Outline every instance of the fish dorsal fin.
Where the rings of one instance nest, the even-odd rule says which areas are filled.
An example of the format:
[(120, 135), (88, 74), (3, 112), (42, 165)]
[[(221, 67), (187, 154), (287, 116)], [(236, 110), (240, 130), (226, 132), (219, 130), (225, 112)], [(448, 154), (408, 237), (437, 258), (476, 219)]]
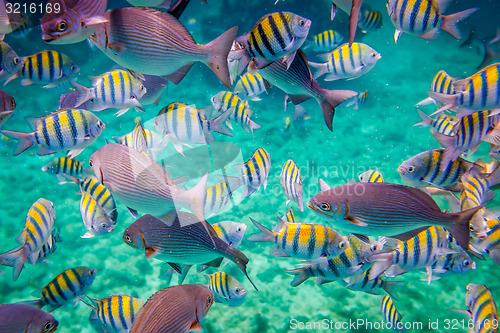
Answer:
[(468, 78), (464, 79), (455, 81), (452, 83), (455, 88), (457, 92), (463, 91), (466, 86), (470, 81), (470, 79)]
[(322, 192), (330, 190), (331, 188), (324, 180), (320, 178), (319, 181), (320, 191)]
[(279, 233), (285, 226), (288, 223), (280, 217), (279, 216), (277, 217), (278, 221), (276, 225), (273, 229), (272, 231), (275, 232)]
[(193, 43), (196, 43), (192, 36), (189, 32), (175, 17), (168, 13), (155, 9), (151, 8), (141, 7), (141, 11), (145, 11), (152, 15), (156, 16), (166, 22), (166, 27), (170, 29), (180, 37)]
[(314, 81), (314, 80), (313, 76), (309, 68), (308, 64), (308, 60), (306, 54), (300, 49), (299, 49), (296, 54), (294, 61), (299, 57), (303, 63), (303, 64), (306, 68), (309, 76), (309, 81)]
[(25, 117), (26, 122), (27, 122), (32, 130), (32, 131), (36, 131), (38, 123), (40, 122), (40, 118), (32, 117)]
[(439, 14), (445, 12), (451, 3), (451, 0), (429, 0), (431, 3), (436, 9)]

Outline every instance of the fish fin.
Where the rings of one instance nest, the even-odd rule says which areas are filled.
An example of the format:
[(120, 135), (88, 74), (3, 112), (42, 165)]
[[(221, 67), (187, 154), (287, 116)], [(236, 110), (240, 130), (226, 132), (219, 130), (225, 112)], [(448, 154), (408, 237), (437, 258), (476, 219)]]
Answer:
[(404, 242), (414, 237), (419, 233), (424, 230), (428, 228), (429, 227), (423, 227), (413, 230), (397, 235), (391, 236), (391, 237), (399, 240)]
[(456, 145), (457, 140), (457, 136), (453, 135), (454, 136), (446, 135), (441, 133), (435, 132), (432, 133), (433, 136), (438, 142), (441, 146), (447, 149), (453, 149)]
[(346, 90), (328, 90), (320, 88), (322, 93), (321, 94), (320, 104), (321, 108), (324, 118), (326, 124), (329, 130), (333, 132), (333, 119), (336, 107), (344, 101), (357, 95), (358, 93), (354, 91)]
[(178, 284), (182, 284), (184, 281), (187, 275), (187, 274), (192, 266), (193, 265), (180, 265), (181, 267), (181, 273), (178, 279)]
[(470, 318), (472, 317), (471, 313), (470, 312), (466, 310), (454, 309), (450, 309), (448, 310), (459, 314), (460, 314), (464, 315)]
[(83, 148), (73, 149), (68, 152), (67, 156), (70, 158), (74, 158), (80, 154), (85, 148), (85, 147)]
[[(331, 14), (331, 20), (333, 21), (336, 16), (337, 12), (337, 8), (336, 4), (332, 1)], [(278, 1), (280, 0), (276, 0)]]
[(200, 221), (204, 221), (204, 204), (206, 197), (206, 186), (208, 178), (208, 173), (206, 173), (195, 186), (190, 189), (186, 191), (179, 191), (179, 194), (174, 202), (178, 201), (186, 206), (187, 205), (191, 211)]
[(320, 178), (319, 180), (319, 184), (320, 190), (322, 192), (332, 189), (331, 188), (324, 180)]
[(9, 138), (17, 140), (19, 140), (19, 142), (15, 148), (14, 151), (14, 156), (16, 156), (20, 154), (30, 147), (34, 144), (34, 138), (32, 133), (17, 132), (8, 130), (2, 130), (1, 133)]
[(389, 296), (395, 300), (399, 300), (399, 293), (398, 289), (402, 287), (403, 286), (407, 285), (407, 282), (403, 281), (384, 281), (382, 287), (382, 289), (386, 291), (386, 293), (390, 295)]
[(325, 284), (334, 282), (335, 280), (328, 279), (321, 277), (316, 277), (315, 282), (318, 285), (323, 285)]
[(258, 289), (249, 276), (246, 268), (249, 260), (244, 253), (239, 250), (229, 246), (229, 252), (227, 258), (233, 261), (238, 267), (245, 275), (256, 291), (258, 291)]
[(134, 219), (136, 219), (138, 215), (138, 214), (137, 210), (133, 209), (129, 207), (127, 207), (127, 209)]
[(9, 266), (13, 267), (13, 279), (15, 282), (18, 278), (28, 258), (28, 246), (22, 245), (10, 251), (0, 255), (0, 264)]
[(19, 77), (21, 75), (18, 73), (16, 73), (10, 77), (4, 82), (3, 86), (7, 85), (10, 82), (15, 79)]
[(58, 86), (58, 84), (52, 83), (51, 84), (45, 85), (44, 84), (43, 88), (48, 89), (54, 88)]
[(87, 19), (84, 19), (84, 25), (88, 26), (102, 24), (100, 23), (105, 23), (109, 21), (110, 20), (102, 16), (95, 16)]
[(157, 255), (158, 254), (156, 250), (150, 247), (146, 247), (145, 252), (145, 257), (148, 259), (153, 257)]
[(252, 136), (254, 136), (254, 132), (252, 132), (256, 129), (262, 128), (261, 127), (261, 126), (252, 120), (250, 118), (249, 123), (248, 127), (249, 127), (252, 134)]
[(477, 69), (480, 69), (484, 67), (494, 60), (497, 56), (497, 55), (494, 50), (489, 47), (486, 43), (483, 43), (484, 55), (482, 60)]
[(258, 70), (262, 69), (266, 67), (272, 63), (273, 62), (264, 59), (258, 58), (254, 58), (253, 61), (253, 67)]
[(21, 80), (21, 85), (24, 86), (33, 85), (34, 83), (33, 81), (27, 78)]
[[(332, 56), (332, 53), (330, 52), (327, 53), (317, 54), (316, 57), (325, 62), (331, 61), (330, 60)], [(314, 63), (316, 66), (323, 65), (325, 64)], [(308, 65), (311, 66), (311, 62), (308, 62)]]
[(212, 126), (211, 130), (228, 136), (234, 136), (234, 135), (231, 130), (228, 129), (226, 124), (225, 124), (228, 119), (233, 113), (231, 109), (226, 111), (214, 119), (210, 121)]
[(242, 186), (242, 183), (239, 177), (235, 177), (220, 175), (216, 175), (216, 177), (225, 182), (228, 187), (231, 191), (232, 192), (234, 191), (241, 186)]
[(313, 73), (313, 78), (316, 79), (320, 77), (325, 74), (326, 74), (326, 68), (325, 64), (320, 63), (308, 62), (309, 68), (310, 68), (312, 73)]
[(370, 240), (368, 236), (355, 233), (352, 233), (353, 236), (357, 238), (361, 241), (367, 244), (370, 244)]
[(96, 233), (94, 231), (90, 230), (88, 231), (83, 235), (79, 237), (83, 238), (92, 238), (96, 236)]
[(180, 264), (167, 262), (167, 264), (171, 266), (173, 270), (179, 274), (182, 274), (182, 269)]
[(404, 31), (402, 31), (398, 29), (396, 29), (394, 35), (394, 40), (397, 45), (399, 39), (403, 32)]
[(40, 253), (40, 250), (33, 252), (31, 252), (28, 256), (28, 257), (32, 265), (35, 265), (37, 263), (38, 257)]
[(385, 271), (385, 276), (389, 277), (393, 277), (407, 273), (408, 271), (409, 270), (405, 269), (398, 265), (393, 265), (389, 267)]
[(108, 48), (114, 52), (116, 56), (116, 54), (124, 52), (126, 49), (125, 45), (124, 44), (119, 42), (114, 42), (116, 43), (110, 43), (107, 45), (107, 49)]
[(207, 64), (212, 70), (222, 83), (229, 89), (231, 89), (231, 85), (228, 65), (227, 62), (228, 55), (230, 51), (237, 34), (238, 30), (238, 26), (234, 26), (236, 27), (231, 28), (225, 32), (217, 38), (204, 46), (208, 51)]
[(359, 221), (356, 221), (353, 217), (349, 216), (346, 216), (344, 219), (347, 221), (360, 227), (364, 227), (368, 226), (367, 224)]
[(54, 150), (50, 150), (49, 148), (42, 146), (38, 146), (38, 150), (37, 154), (40, 156), (43, 156), (56, 153), (56, 151)]
[(452, 235), (460, 246), (465, 250), (469, 250), (470, 232), (470, 227), (469, 229), (470, 222), (473, 217), (477, 212), (479, 210), (483, 208), (483, 205), (480, 206), (463, 211), (464, 212), (454, 213), (457, 217), (456, 221), (450, 225), (447, 229)]
[(438, 38), (440, 32), (438, 28), (434, 28), (430, 30), (423, 34), (418, 36), (419, 38), (427, 40), (433, 40)]
[(189, 330), (189, 332), (203, 332), (203, 329), (201, 325), (198, 320), (195, 320), (191, 326)]
[(431, 126), (431, 122), (434, 120), (422, 111), (419, 108), (418, 113), (422, 121), (413, 125), (414, 126), (421, 126), (425, 127), (427, 126)]
[[(40, 309), (47, 305), (43, 299), (39, 299), (35, 300), (18, 302), (18, 304), (22, 304), (36, 307), (36, 308)], [(36, 291), (32, 293), (33, 298), (34, 297), (39, 297), (40, 293), (40, 291)], [(48, 312), (50, 312), (49, 310)]]
[(123, 108), (118, 110), (114, 115), (117, 117), (118, 117), (126, 113), (130, 108), (126, 107), (128, 108)]
[(443, 15), (443, 22), (441, 28), (457, 39), (462, 39), (461, 33), (458, 28), (457, 25), (458, 22), (466, 18), (479, 9), (480, 8), (472, 8), (456, 13), (448, 15)]
[(296, 104), (300, 104), (307, 100), (311, 98), (310, 96), (306, 95), (287, 95), (290, 100), (291, 100), (293, 104), (298, 105)]
[(289, 257), (289, 255), (284, 252), (278, 245), (276, 245), (271, 248), (270, 255), (278, 257)]
[(73, 81), (71, 81), (71, 83), (76, 90), (80, 94), (75, 103), (75, 108), (77, 108), (91, 98), (91, 89), (83, 86)]
[(306, 270), (311, 266), (304, 266), (306, 267), (301, 267), (296, 269), (290, 270), (284, 270), (284, 272), (294, 276), (293, 280), (289, 283), (292, 287), (296, 287), (301, 284), (305, 281), (311, 277), (306, 273)]
[(253, 223), (261, 232), (257, 234), (252, 235), (247, 238), (248, 241), (259, 242), (273, 242), (274, 240), (274, 232), (269, 229), (265, 227), (253, 219), (251, 217), (250, 219)]
[(158, 278), (165, 280), (165, 285), (168, 286), (170, 285), (174, 270), (166, 265), (168, 264), (165, 264), (161, 266), (160, 271)]
[(194, 64), (195, 63), (190, 63), (182, 67), (177, 71), (173, 73), (163, 77), (164, 78), (167, 80), (171, 81), (172, 83), (176, 85), (180, 83)]
[(430, 97), (431, 98), (438, 103), (442, 104), (443, 106), (434, 112), (429, 116), (431, 116), (435, 115), (444, 111), (452, 108), (456, 106), (456, 95), (450, 95), (438, 93), (436, 92), (429, 91), (427, 92)]
[[(298, 51), (294, 51), (293, 53), (288, 54), (282, 58), (282, 60), (287, 66), (287, 70), (288, 70), (294, 59), (297, 52)], [(292, 42), (289, 46), (291, 47), (293, 43)]]
[(240, 76), (245, 70), (248, 66), (249, 73), (251, 71), (255, 71), (255, 67), (254, 69), (252, 61), (252, 68), (249, 67), (249, 62), (250, 64), (251, 59), (246, 49), (239, 49), (241, 50), (236, 50), (230, 51), (229, 56), (228, 54), (228, 59), (230, 59), (238, 62), (234, 76)]
[(416, 106), (430, 105), (431, 104), (435, 103), (435, 101), (430, 97), (429, 97), (425, 99), (416, 104)]
[(484, 141), (494, 145), (500, 145), (500, 129), (496, 128), (492, 129), (494, 130), (490, 130), (488, 134), (482, 138), (482, 141)]

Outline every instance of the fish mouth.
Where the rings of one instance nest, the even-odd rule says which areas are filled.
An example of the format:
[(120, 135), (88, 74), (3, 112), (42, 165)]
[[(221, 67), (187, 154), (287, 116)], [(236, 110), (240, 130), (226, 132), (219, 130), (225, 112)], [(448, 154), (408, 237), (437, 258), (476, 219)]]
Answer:
[(307, 203), (307, 207), (313, 210), (317, 210), (315, 208), (315, 204), (311, 201), (313, 200), (309, 200)]
[(407, 171), (407, 168), (401, 165), (401, 167), (400, 165), (397, 169), (398, 173), (402, 174), (400, 175), (405, 175)]
[(42, 38), (44, 41), (45, 42), (49, 43), (57, 39), (57, 38), (54, 37), (50, 35), (45, 35), (45, 33), (42, 37)]

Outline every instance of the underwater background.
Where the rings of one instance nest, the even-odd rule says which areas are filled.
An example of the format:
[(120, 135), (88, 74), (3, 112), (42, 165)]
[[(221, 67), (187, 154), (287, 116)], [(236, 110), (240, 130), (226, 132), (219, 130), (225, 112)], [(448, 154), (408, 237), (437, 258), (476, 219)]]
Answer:
[[(450, 76), (464, 78), (476, 72), (483, 55), (473, 47), (459, 48), (460, 42), (442, 31), (437, 40), (427, 41), (405, 33), (395, 45), (393, 38), (394, 30), (382, 0), (365, 0), (364, 4), (383, 13), (384, 26), (380, 29), (362, 36), (359, 30), (356, 40), (368, 44), (383, 56), (370, 72), (354, 80), (318, 81), (323, 88), (369, 91), (366, 103), (357, 111), (343, 104), (336, 109), (332, 133), (328, 130), (315, 100), (304, 102), (310, 118), (303, 129), (285, 128), (284, 117), (291, 117), (292, 105), (284, 112), (284, 93), (274, 87), (257, 102), (249, 101), (254, 114), (252, 119), (262, 127), (254, 131), (255, 137), (234, 125), (234, 138), (214, 133), (216, 140), (238, 144), (244, 161), (260, 146), (271, 154), (271, 168), (266, 191), (262, 188), (227, 211), (207, 220), (211, 223), (226, 220), (246, 223), (246, 237), (257, 231), (250, 221), (249, 216), (268, 227), (276, 225), (276, 215), (286, 213), (286, 198), (279, 181), (282, 165), (291, 158), (300, 168), (304, 186), (304, 203), (319, 191), (318, 179), (323, 178), (331, 186), (342, 185), (369, 169), (379, 169), (387, 182), (403, 184), (396, 169), (403, 161), (423, 151), (440, 147), (427, 128), (411, 126), (420, 121), (415, 104), (425, 98), (434, 75), (443, 68)], [(59, 185), (56, 178), (39, 170), (44, 165), (64, 153), (37, 157), (34, 148), (16, 157), (12, 155), (14, 143), (3, 137), (0, 142), (0, 253), (18, 246), (15, 239), (23, 227), (28, 209), (39, 198), (45, 198), (55, 203), (56, 227), (60, 228), (63, 240), (45, 264), (26, 265), (19, 279), (13, 283), (9, 266), (0, 269), (0, 304), (33, 299), (31, 295), (65, 269), (78, 266), (97, 267), (97, 276), (87, 295), (95, 299), (115, 294), (134, 295), (145, 301), (155, 292), (167, 286), (166, 281), (158, 277), (162, 261), (146, 259), (143, 254), (122, 242), (123, 231), (135, 220), (118, 201), (118, 223), (114, 232), (87, 239), (79, 238), (85, 232), (79, 208), (80, 196), (76, 185)], [(292, 330), (291, 321), (309, 322), (327, 319), (338, 323), (360, 319), (379, 323), (382, 319), (379, 307), (381, 297), (349, 290), (336, 283), (317, 286), (312, 279), (295, 288), (290, 287), (291, 276), (282, 270), (296, 268), (299, 261), (292, 258), (280, 258), (269, 255), (271, 243), (252, 243), (244, 240), (239, 248), (249, 257), (248, 273), (260, 290), (255, 291), (234, 264), (230, 263), (222, 268), (246, 285), (247, 294), (243, 305), (232, 308), (215, 303), (202, 324), (207, 332), (287, 332)], [(274, 4), (274, 0), (208, 0), (208, 4), (193, 0), (179, 20), (189, 29), (197, 43), (205, 44), (232, 26), (238, 25), (241, 33), (247, 32), (264, 14), (280, 10), (290, 11), (312, 20), (310, 37), (328, 29), (338, 30), (347, 39), (348, 16), (340, 11), (334, 21), (330, 20), (331, 1), (284, 0)], [(405, 322), (422, 322), (422, 332), (445, 332), (445, 320), (465, 318), (447, 309), (465, 309), (465, 286), (469, 283), (487, 284), (495, 297), (500, 297), (500, 267), (488, 259), (476, 262), (477, 269), (463, 275), (450, 275), (426, 285), (424, 272), (411, 272), (393, 279), (407, 282), (398, 288), (397, 308)], [(151, 121), (161, 108), (174, 101), (181, 101), (199, 108), (211, 105), (210, 98), (225, 88), (207, 67), (197, 63), (179, 85), (169, 85), (158, 106), (148, 105), (144, 114), (131, 110), (117, 119), (111, 110), (96, 113), (106, 126), (103, 134), (76, 158), (88, 166), (89, 156), (113, 137), (132, 132), (137, 116), (151, 129)], [(33, 54), (45, 49), (53, 49), (65, 53), (80, 67), (76, 82), (89, 86), (88, 76), (102, 74), (116, 65), (97, 49), (91, 49), (86, 42), (68, 45), (48, 45), (41, 40), (38, 28), (25, 37), (17, 38), (7, 35), (5, 40), (21, 56)], [(40, 117), (58, 109), (60, 94), (69, 91), (67, 87), (48, 89), (35, 85), (22, 87), (16, 80), (2, 88), (16, 99), (17, 109), (3, 129), (29, 132), (25, 117)], [(479, 36), (494, 35), (500, 15), (500, 1), (465, 1), (454, 1), (446, 13), (452, 13), (472, 7), (480, 7), (479, 11), (459, 24), (464, 38), (473, 27)], [(95, 332), (87, 320), (91, 310), (84, 303), (74, 307), (69, 304), (53, 312), (61, 332)], [(326, 223), (306, 207), (302, 214), (294, 202), (293, 206), (297, 222)], [(484, 142), (472, 158), (490, 161), (488, 144)], [(192, 269), (184, 283), (206, 283), (205, 277)], [(340, 332), (388, 332), (365, 327), (356, 329), (336, 329)], [(108, 8), (127, 7), (128, 2), (109, 0)], [(440, 323), (437, 329), (429, 329), (428, 320)], [(168, 172), (180, 177), (184, 171), (177, 168)], [(434, 104), (421, 108), (427, 113), (434, 111)], [(453, 332), (467, 332), (460, 323)], [(495, 200), (488, 206), (494, 210), (499, 203)], [(319, 61), (308, 51), (309, 61)], [(437, 198), (441, 208), (446, 209), (446, 203)], [(178, 282), (175, 275), (171, 284)]]

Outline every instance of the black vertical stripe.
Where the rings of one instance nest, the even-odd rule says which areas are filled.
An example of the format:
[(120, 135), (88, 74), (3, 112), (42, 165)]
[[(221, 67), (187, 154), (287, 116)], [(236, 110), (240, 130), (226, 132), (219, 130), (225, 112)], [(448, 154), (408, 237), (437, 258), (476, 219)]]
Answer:
[(59, 113), (57, 113), (53, 115), (53, 120), (54, 128), (56, 135), (56, 137), (59, 142), (59, 147), (62, 148), (66, 145), (64, 145), (64, 140), (61, 128)]
[[(75, 146), (77, 142), (78, 130), (77, 132), (76, 122), (72, 111), (68, 110), (67, 112), (68, 120), (70, 127), (72, 137), (73, 141), (73, 143)], [(76, 163), (72, 164), (75, 166), (75, 172), (76, 170)]]
[(249, 46), (249, 51), (250, 49), (255, 56), (255, 52), (253, 52), (253, 48), (260, 56), (260, 57), (265, 58), (265, 56), (259, 46), (256, 40), (256, 38), (253, 30), (250, 33), (250, 40), (251, 42)]
[(315, 229), (315, 225), (313, 224), (311, 224), (310, 229), (310, 235), (308, 245), (308, 252), (307, 256), (310, 258), (311, 258), (316, 246), (316, 240)]
[(69, 289), (73, 294), (76, 298), (77, 295), (77, 292), (78, 290), (73, 283), (67, 274), (65, 270), (62, 274), (62, 276), (66, 283)]
[[(49, 78), (50, 82), (53, 82), (55, 78), (55, 65), (53, 53), (51, 50), (47, 51), (49, 71)], [(59, 67), (61, 64), (62, 63), (59, 63)]]
[[(277, 26), (275, 21), (273, 15), (269, 15), (268, 17), (271, 28), (273, 33), (273, 37), (275, 37), (279, 44), (282, 50), (284, 51), (287, 45), (286, 45), (285, 41), (284, 41), (279, 29)], [(285, 25), (286, 25), (286, 21), (282, 23)]]
[(284, 15), (283, 12), (278, 12), (279, 15), (283, 23), (283, 25), (287, 34), (287, 41), (291, 41), (293, 38), (293, 37), (289, 24)]
[(257, 28), (260, 38), (264, 46), (273, 57), (277, 55), (276, 54), (272, 47), (268, 38), (262, 26), (262, 24), (259, 24)]
[(43, 81), (43, 75), (44, 70), (43, 65), (42, 52), (36, 54), (37, 64), (37, 68), (38, 77), (40, 81)]
[(58, 294), (58, 296), (62, 298), (63, 300), (68, 301), (68, 299), (61, 287), (59, 283), (57, 278), (55, 279), (54, 279), (52, 283), (54, 286)]

